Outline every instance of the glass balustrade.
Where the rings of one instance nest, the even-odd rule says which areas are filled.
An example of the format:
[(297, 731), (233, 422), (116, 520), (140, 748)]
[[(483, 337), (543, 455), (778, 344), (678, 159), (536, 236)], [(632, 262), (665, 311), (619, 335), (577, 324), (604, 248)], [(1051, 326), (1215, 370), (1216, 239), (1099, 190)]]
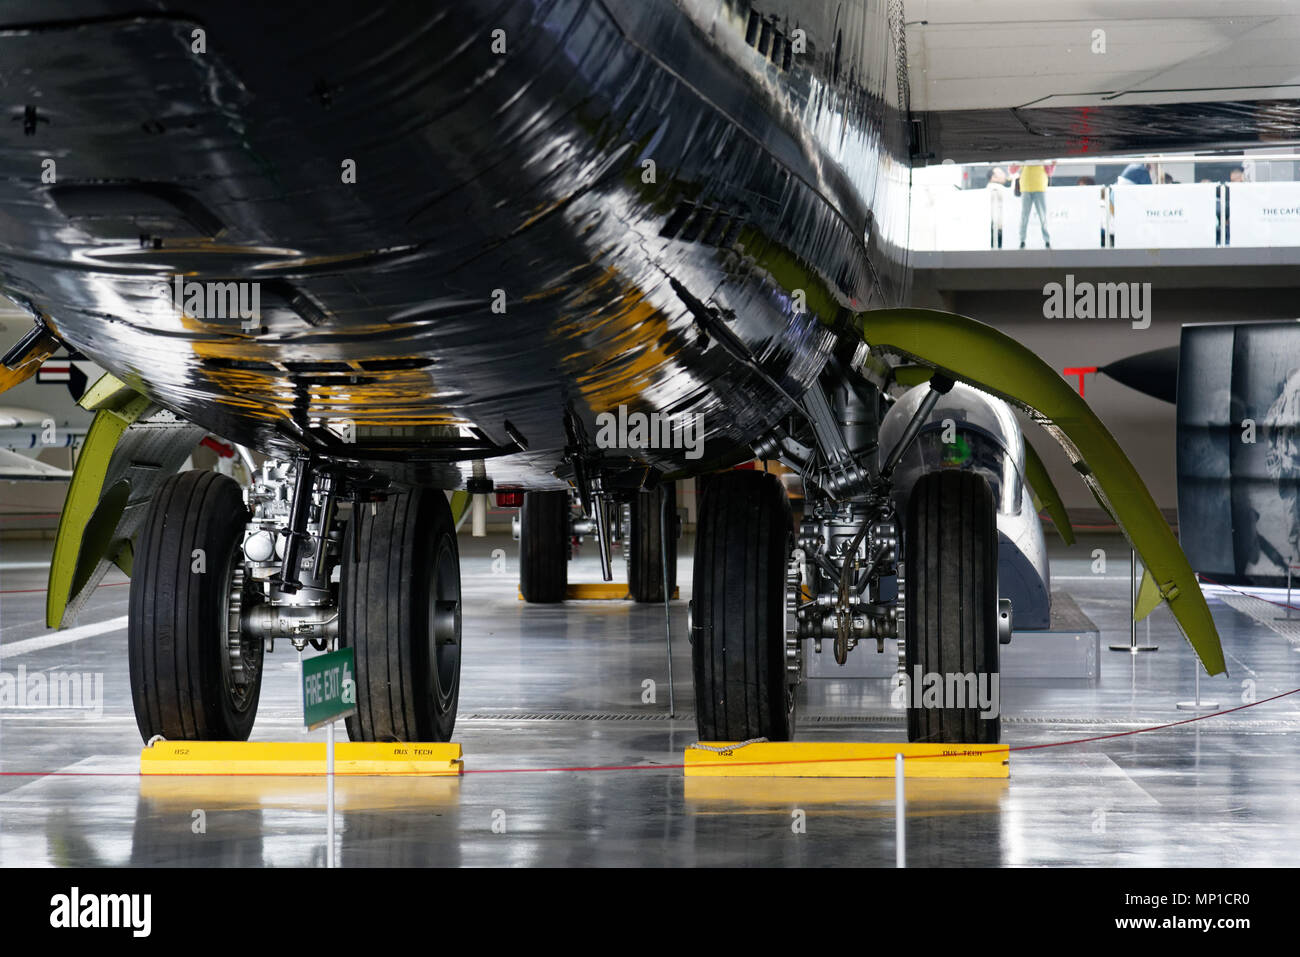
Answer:
[[(1300, 182), (1077, 185), (1050, 186), (1044, 194), (1051, 248), (1061, 250), (1206, 248), (1220, 246), (1249, 247), (1300, 247)], [(966, 189), (952, 182), (928, 182), (920, 175), (913, 183), (909, 247), (917, 251), (945, 251), (1019, 249), (1022, 196), (1016, 196), (1009, 184)], [(1045, 248), (1036, 210), (1031, 210), (1026, 236), (1026, 249)]]

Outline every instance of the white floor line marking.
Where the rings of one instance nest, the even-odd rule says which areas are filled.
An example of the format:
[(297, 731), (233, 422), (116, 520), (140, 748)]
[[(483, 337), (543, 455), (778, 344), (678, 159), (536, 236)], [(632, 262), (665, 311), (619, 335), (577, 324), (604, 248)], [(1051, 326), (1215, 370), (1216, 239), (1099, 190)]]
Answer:
[(1284, 617), (1285, 609), (1279, 614), (1278, 609), (1264, 599), (1243, 595), (1239, 593), (1218, 595), (1222, 602), (1239, 613), (1247, 616), (1260, 625), (1267, 628), (1300, 650), (1300, 613), (1289, 619)]
[(1087, 795), (1086, 800), (1094, 801), (1103, 795), (1108, 803), (1108, 811), (1143, 806), (1150, 807), (1161, 806), (1160, 802), (1108, 755), (1101, 753), (1059, 753), (1054, 755), (1050, 751), (1036, 752), (1033, 760), (1022, 760), (1016, 773), (1023, 778), (1035, 773), (1054, 775), (1064, 771), (1070, 780), (1054, 782), (1053, 787), (1056, 791), (1070, 791), (1072, 796)]
[(14, 562), (0, 563), (0, 572), (22, 570), (49, 569), (49, 561), (27, 561), (25, 562)]
[(92, 623), (61, 631), (8, 643), (0, 643), (0, 660), (63, 645), (127, 627), (128, 618), (126, 615), (100, 622)]
[[(1158, 806), (1162, 803), (1157, 799), (1145, 788), (1141, 785), (1122, 767), (1111, 758), (1106, 756), (1112, 766), (1113, 770), (1129, 784), (1144, 796), (1149, 803)], [(1108, 773), (1112, 769), (1107, 769)], [(1114, 776), (1109, 774), (1106, 776)]]
[(1250, 668), (1238, 657), (1230, 652), (1226, 652), (1227, 656), (1234, 662), (1242, 667), (1250, 676), (1255, 677), (1257, 676), (1257, 672)]

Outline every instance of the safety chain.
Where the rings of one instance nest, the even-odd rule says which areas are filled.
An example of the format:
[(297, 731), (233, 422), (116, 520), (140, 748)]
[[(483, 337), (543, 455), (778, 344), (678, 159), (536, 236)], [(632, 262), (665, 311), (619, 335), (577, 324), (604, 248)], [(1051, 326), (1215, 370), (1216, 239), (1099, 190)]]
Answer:
[(765, 737), (758, 737), (735, 744), (720, 746), (710, 746), (697, 742), (689, 746), (689, 749), (704, 751), (726, 755), (730, 754), (735, 750), (756, 743), (768, 743), (769, 739)]

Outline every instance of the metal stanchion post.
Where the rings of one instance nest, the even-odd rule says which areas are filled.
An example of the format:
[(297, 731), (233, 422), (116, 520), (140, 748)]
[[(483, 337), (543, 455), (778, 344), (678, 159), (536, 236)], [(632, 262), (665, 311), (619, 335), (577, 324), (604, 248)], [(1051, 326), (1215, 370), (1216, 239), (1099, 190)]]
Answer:
[(331, 720), (327, 726), (327, 818), (327, 869), (336, 867), (335, 858), (335, 722)]
[(896, 867), (901, 868), (906, 868), (905, 817), (905, 788), (904, 757), (902, 753), (897, 753), (895, 763), (896, 830)]
[(1212, 712), (1219, 709), (1219, 702), (1207, 701), (1201, 701), (1199, 687), (1199, 679), (1201, 666), (1198, 660), (1195, 665), (1195, 701), (1178, 702), (1176, 707), (1180, 710), (1202, 712)]
[(1295, 563), (1294, 558), (1288, 559), (1287, 572), (1286, 607), (1284, 614), (1280, 616), (1275, 616), (1274, 620), (1292, 620), (1292, 598), (1293, 569), (1295, 568)]
[(1135, 550), (1130, 549), (1130, 599), (1129, 614), (1130, 642), (1126, 644), (1110, 644), (1108, 650), (1126, 652), (1136, 656), (1139, 652), (1153, 652), (1158, 650), (1158, 646), (1150, 643), (1139, 645), (1137, 640), (1136, 615), (1137, 585), (1137, 559)]
[(668, 679), (669, 689), (669, 718), (675, 718), (675, 695), (673, 675), (671, 632), (671, 593), (669, 573), (670, 554), (675, 561), (676, 547), (669, 548), (669, 532), (675, 530), (676, 514), (673, 522), (668, 522), (668, 508), (669, 496), (661, 488), (660, 528), (661, 534), (661, 553), (662, 565), (661, 574), (665, 621)]

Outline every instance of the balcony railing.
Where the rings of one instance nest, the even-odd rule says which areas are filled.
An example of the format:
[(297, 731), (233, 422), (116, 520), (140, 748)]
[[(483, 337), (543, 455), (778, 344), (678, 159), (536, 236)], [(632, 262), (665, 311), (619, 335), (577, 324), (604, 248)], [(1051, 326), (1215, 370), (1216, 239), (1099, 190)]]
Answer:
[[(1050, 187), (1045, 194), (1049, 238), (1053, 249), (1129, 248), (1133, 249), (1235, 247), (1300, 247), (1300, 182), (1233, 183), (1217, 183)], [(913, 187), (910, 228), (910, 248), (920, 251), (1018, 249), (1022, 199), (1008, 186), (962, 189), (946, 184), (922, 184)], [(1026, 236), (1026, 249), (1045, 248), (1036, 210), (1031, 210)]]

